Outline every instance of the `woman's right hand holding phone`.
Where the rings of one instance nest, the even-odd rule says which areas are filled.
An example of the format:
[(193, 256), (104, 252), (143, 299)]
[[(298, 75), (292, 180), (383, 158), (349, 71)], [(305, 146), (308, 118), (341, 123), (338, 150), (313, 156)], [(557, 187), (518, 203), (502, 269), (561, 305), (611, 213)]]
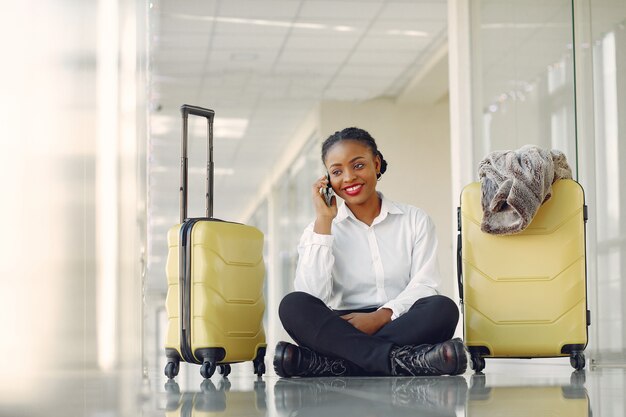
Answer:
[(332, 220), (336, 217), (338, 210), (336, 197), (332, 195), (330, 207), (328, 206), (323, 192), (329, 184), (328, 176), (323, 176), (314, 183), (312, 189), (312, 197), (316, 215), (316, 219), (314, 227), (314, 232), (320, 234), (331, 234)]

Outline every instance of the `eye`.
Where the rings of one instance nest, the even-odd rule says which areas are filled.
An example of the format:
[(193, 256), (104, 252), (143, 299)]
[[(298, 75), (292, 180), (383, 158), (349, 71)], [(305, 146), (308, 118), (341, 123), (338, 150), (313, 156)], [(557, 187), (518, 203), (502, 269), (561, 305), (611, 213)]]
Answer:
[(356, 164), (355, 164), (354, 168), (357, 169), (361, 169), (366, 165), (362, 163), (358, 163)]
[(337, 176), (341, 174), (341, 171), (339, 170), (335, 170), (330, 173), (334, 176)]

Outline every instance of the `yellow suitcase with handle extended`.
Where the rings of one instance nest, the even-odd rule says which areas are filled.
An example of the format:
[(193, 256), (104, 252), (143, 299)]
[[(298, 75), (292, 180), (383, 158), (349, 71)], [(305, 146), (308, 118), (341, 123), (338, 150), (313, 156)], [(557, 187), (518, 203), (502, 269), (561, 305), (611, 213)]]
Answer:
[[(181, 169), (180, 206), (181, 223), (172, 227), (168, 233), (168, 254), (166, 268), (168, 287), (166, 306), (168, 321), (165, 348), (167, 363), (165, 369), (166, 376), (171, 379), (178, 375), (180, 361), (201, 364), (200, 373), (205, 378), (210, 378), (218, 367), (221, 374), (226, 377), (230, 372), (230, 363), (253, 361), (254, 373), (260, 376), (265, 373), (264, 359), (266, 344), (262, 320), (265, 307), (263, 288), (265, 269), (263, 258), (263, 233), (254, 227), (213, 218), (213, 178), (212, 135), (214, 111), (184, 104), (181, 108), (183, 124)], [(208, 124), (208, 168), (206, 201), (207, 205), (206, 218), (187, 218), (187, 119), (190, 114), (207, 118)]]
[(485, 357), (524, 358), (569, 356), (572, 367), (583, 370), (585, 363), (584, 351), (588, 339), (587, 328), (590, 323), (590, 314), (587, 309), (586, 282), (585, 227), (587, 214), (582, 187), (574, 180), (562, 179), (553, 184), (552, 198), (541, 206), (527, 229), (515, 235), (492, 235), (481, 231), (482, 212), (480, 183), (476, 182), (464, 187), (459, 210), (457, 257), (459, 291), (464, 318), (464, 330), (465, 342), (470, 352), (472, 368), (479, 373), (485, 366)]

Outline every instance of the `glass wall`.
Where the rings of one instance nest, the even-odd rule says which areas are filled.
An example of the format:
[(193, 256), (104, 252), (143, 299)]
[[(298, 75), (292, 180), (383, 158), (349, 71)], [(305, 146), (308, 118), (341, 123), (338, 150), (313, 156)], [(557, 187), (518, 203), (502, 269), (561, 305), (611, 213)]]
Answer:
[(247, 223), (248, 224), (257, 228), (263, 232), (264, 236), (263, 256), (265, 268), (264, 286), (263, 289), (264, 297), (266, 304), (266, 308), (263, 319), (264, 330), (268, 328), (268, 319), (267, 302), (269, 294), (268, 291), (268, 285), (269, 257), (269, 222), (268, 201), (266, 198), (257, 208), (250, 219)]
[[(50, 415), (95, 414), (130, 415), (135, 400), (115, 370), (132, 370), (133, 379), (140, 377), (141, 280), (140, 261), (143, 248), (145, 177), (141, 169), (145, 155), (143, 111), (145, 107), (142, 36), (146, 4), (138, 1), (26, 1), (3, 3), (0, 18), (0, 47), (7, 57), (0, 68), (0, 188), (4, 192), (0, 210), (5, 238), (0, 242), (0, 327), (3, 333), (0, 349), (4, 362), (0, 389), (2, 415)], [(103, 401), (96, 406), (84, 400), (93, 388), (101, 392)], [(77, 381), (99, 375), (107, 376), (106, 383), (94, 385)], [(119, 398), (119, 407), (110, 399)]]
[(495, 150), (517, 149), (526, 144), (534, 144), (547, 149), (555, 148), (564, 152), (575, 175), (576, 171), (576, 137), (574, 91), (573, 27), (571, 1), (567, 0), (532, 1), (514, 1), (483, 0), (471, 2), (472, 94), (473, 99), (474, 159), (477, 163), (488, 153)]
[(597, 342), (600, 350), (598, 359), (600, 363), (626, 363), (626, 223), (626, 178), (626, 93), (626, 2), (615, 0), (595, 0), (590, 3), (591, 43), (593, 62), (593, 73), (595, 144), (595, 193), (596, 197), (595, 216), (597, 263), (597, 305), (595, 316)]
[(285, 204), (278, 203), (274, 216), (275, 220), (279, 223), (281, 270), (280, 281), (282, 285), (283, 294), (293, 291), (293, 283), (298, 258), (297, 245), (301, 234), (304, 229), (314, 218), (314, 211), (310, 196), (311, 192), (311, 186), (315, 180), (323, 175), (323, 167), (320, 157), (320, 147), (319, 142), (312, 138), (292, 164), (287, 173), (287, 181), (278, 184), (278, 199), (284, 200)]
[(277, 315), (278, 305), (282, 296), (292, 291), (298, 257), (297, 246), (300, 236), (305, 227), (314, 219), (314, 211), (310, 196), (311, 186), (316, 179), (323, 175), (324, 170), (320, 157), (320, 143), (314, 134), (305, 145), (283, 175), (284, 180), (278, 181), (271, 192), (270, 197), (274, 208), (270, 214), (270, 223), (275, 226), (271, 229), (269, 239), (274, 241), (275, 246), (274, 263), (276, 267), (270, 274), (268, 278), (272, 284), (272, 303), (268, 312), (268, 346), (274, 346), (280, 340), (289, 340), (289, 336), (284, 331)]

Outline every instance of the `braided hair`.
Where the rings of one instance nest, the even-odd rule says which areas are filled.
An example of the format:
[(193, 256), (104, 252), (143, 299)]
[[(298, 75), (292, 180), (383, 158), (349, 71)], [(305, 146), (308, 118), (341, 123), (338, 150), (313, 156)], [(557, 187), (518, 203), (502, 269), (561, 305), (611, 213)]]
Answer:
[(387, 167), (387, 163), (383, 157), (382, 153), (378, 149), (374, 138), (366, 131), (362, 129), (354, 127), (350, 127), (336, 132), (330, 136), (323, 142), (321, 154), (322, 162), (325, 163), (326, 157), (329, 149), (337, 143), (344, 140), (350, 140), (359, 142), (368, 147), (374, 156), (379, 156), (381, 160), (380, 174), (379, 172), (377, 175), (378, 180), (384, 172), (385, 174)]

